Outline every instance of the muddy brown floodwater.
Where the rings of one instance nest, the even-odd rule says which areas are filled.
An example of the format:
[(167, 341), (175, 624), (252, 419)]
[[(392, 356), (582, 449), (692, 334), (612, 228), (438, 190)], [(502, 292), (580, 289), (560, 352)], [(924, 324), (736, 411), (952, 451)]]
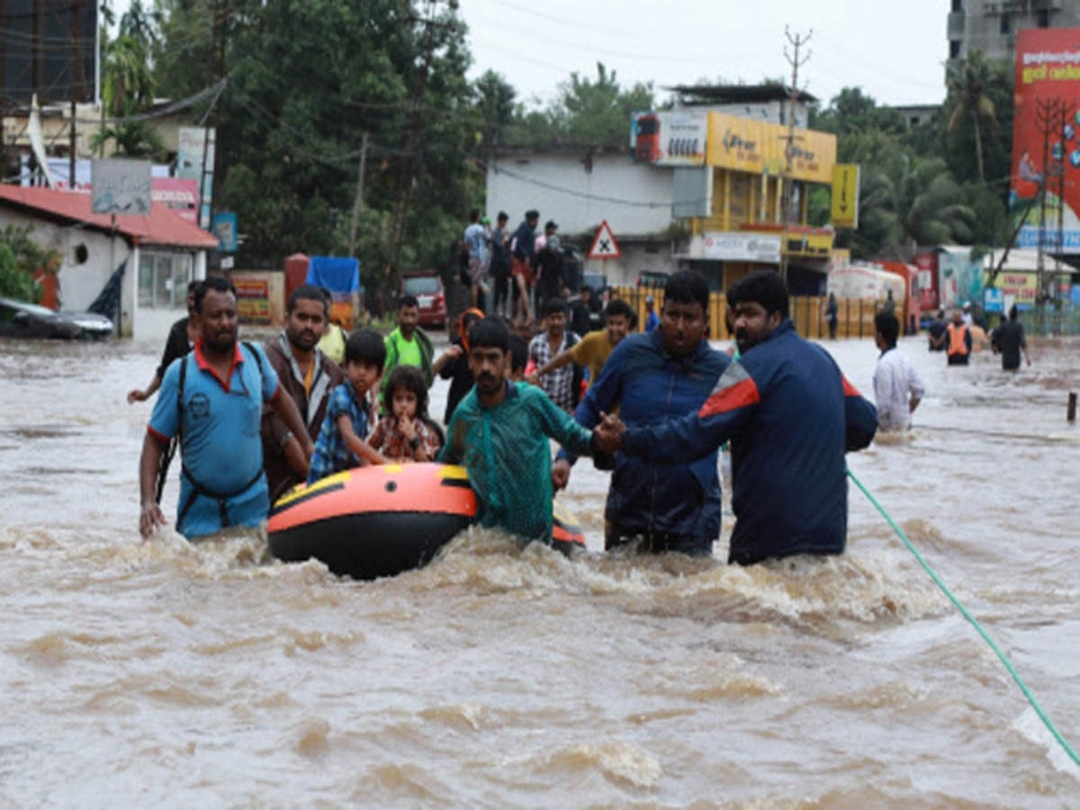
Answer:
[[(337, 579), (316, 562), (287, 565), (269, 559), (258, 532), (191, 546), (169, 530), (146, 544), (138, 538), (137, 460), (151, 403), (129, 406), (123, 395), (153, 374), (160, 346), (0, 342), (0, 687), (0, 806), (223, 806), (690, 807), (1080, 807), (1079, 772), (1054, 741), (992, 652), (938, 590), (863, 496), (851, 486), (849, 552), (840, 559), (789, 561), (746, 568), (725, 566), (730, 507), (714, 560), (604, 557), (600, 533), (607, 476), (580, 462), (563, 497), (588, 529), (590, 553), (571, 561), (538, 546), (519, 551), (499, 533), (467, 533), (427, 568), (369, 584)], [(949, 369), (917, 339), (902, 342), (929, 388), (911, 438), (879, 442), (848, 463), (1003, 649), (1068, 741), (1080, 745), (1080, 430), (1065, 422), (1067, 392), (1079, 388), (1076, 342), (1046, 342), (1034, 348), (1035, 366), (1006, 376), (993, 356), (978, 355), (969, 369)], [(868, 340), (827, 345), (856, 386), (868, 394), (877, 353)], [(446, 384), (438, 383), (431, 412), (442, 413)], [(175, 515), (176, 482), (165, 491), (166, 512)]]

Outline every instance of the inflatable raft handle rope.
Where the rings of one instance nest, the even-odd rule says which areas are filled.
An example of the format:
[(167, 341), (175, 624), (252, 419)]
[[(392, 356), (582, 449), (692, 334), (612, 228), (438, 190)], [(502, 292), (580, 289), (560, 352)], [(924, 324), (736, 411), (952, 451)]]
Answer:
[(998, 657), (1050, 733), (1075, 764), (1080, 765), (1080, 758), (1055, 726), (1022, 679), (1009, 659), (975, 618), (949, 589), (922, 556), (898, 525), (857, 477), (848, 469), (847, 473), (850, 478), (885, 519), (933, 581), (964, 617), (970, 623)]

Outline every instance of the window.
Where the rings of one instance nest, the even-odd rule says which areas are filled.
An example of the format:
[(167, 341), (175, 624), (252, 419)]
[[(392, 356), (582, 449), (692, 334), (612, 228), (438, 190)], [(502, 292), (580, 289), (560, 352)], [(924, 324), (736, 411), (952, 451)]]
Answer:
[(1000, 18), (999, 25), (999, 33), (1002, 35), (1007, 35), (1011, 33), (1011, 18), (1009, 14), (1003, 13)]
[(951, 11), (954, 13), (958, 13), (963, 11), (963, 4), (962, 0), (952, 0), (951, 5)]
[(1036, 24), (1038, 28), (1046, 28), (1050, 27), (1050, 11), (1047, 9), (1041, 9), (1036, 11)]
[(182, 309), (186, 306), (187, 286), (193, 275), (193, 258), (191, 254), (181, 253), (141, 251), (138, 273), (138, 302), (140, 307), (176, 309)]
[(961, 42), (957, 40), (950, 41), (949, 58), (952, 59), (958, 59), (960, 56), (961, 46)]

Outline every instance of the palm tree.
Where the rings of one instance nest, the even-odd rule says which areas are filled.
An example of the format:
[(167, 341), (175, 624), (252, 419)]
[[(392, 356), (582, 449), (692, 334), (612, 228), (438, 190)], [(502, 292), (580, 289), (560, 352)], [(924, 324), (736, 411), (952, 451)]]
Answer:
[(896, 136), (879, 130), (847, 136), (841, 149), (844, 161), (862, 164), (860, 186), (860, 222), (858, 230), (851, 236), (851, 247), (857, 256), (865, 258), (877, 257), (908, 260), (918, 245), (935, 245), (949, 243), (969, 244), (973, 236), (976, 222), (975, 212), (964, 203), (962, 191), (942, 158), (919, 158), (904, 150)]
[(956, 104), (948, 122), (948, 130), (952, 132), (965, 118), (970, 117), (973, 123), (979, 181), (985, 184), (984, 163), (980, 123), (984, 122), (996, 128), (997, 123), (995, 108), (990, 95), (990, 88), (994, 80), (994, 71), (978, 49), (971, 51), (962, 59), (949, 63), (947, 67), (946, 80), (949, 94)]

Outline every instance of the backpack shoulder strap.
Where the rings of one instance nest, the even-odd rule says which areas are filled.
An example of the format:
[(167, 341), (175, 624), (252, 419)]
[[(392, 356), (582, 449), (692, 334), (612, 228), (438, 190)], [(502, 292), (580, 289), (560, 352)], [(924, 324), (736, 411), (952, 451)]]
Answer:
[(188, 362), (191, 352), (181, 357), (181, 365), (179, 371), (179, 376), (177, 392), (177, 442), (182, 444), (183, 422), (183, 399), (187, 370)]
[(263, 373), (263, 366), (260, 353), (257, 351), (253, 343), (249, 341), (242, 341), (242, 345), (245, 346), (254, 358), (259, 369), (260, 375)]

